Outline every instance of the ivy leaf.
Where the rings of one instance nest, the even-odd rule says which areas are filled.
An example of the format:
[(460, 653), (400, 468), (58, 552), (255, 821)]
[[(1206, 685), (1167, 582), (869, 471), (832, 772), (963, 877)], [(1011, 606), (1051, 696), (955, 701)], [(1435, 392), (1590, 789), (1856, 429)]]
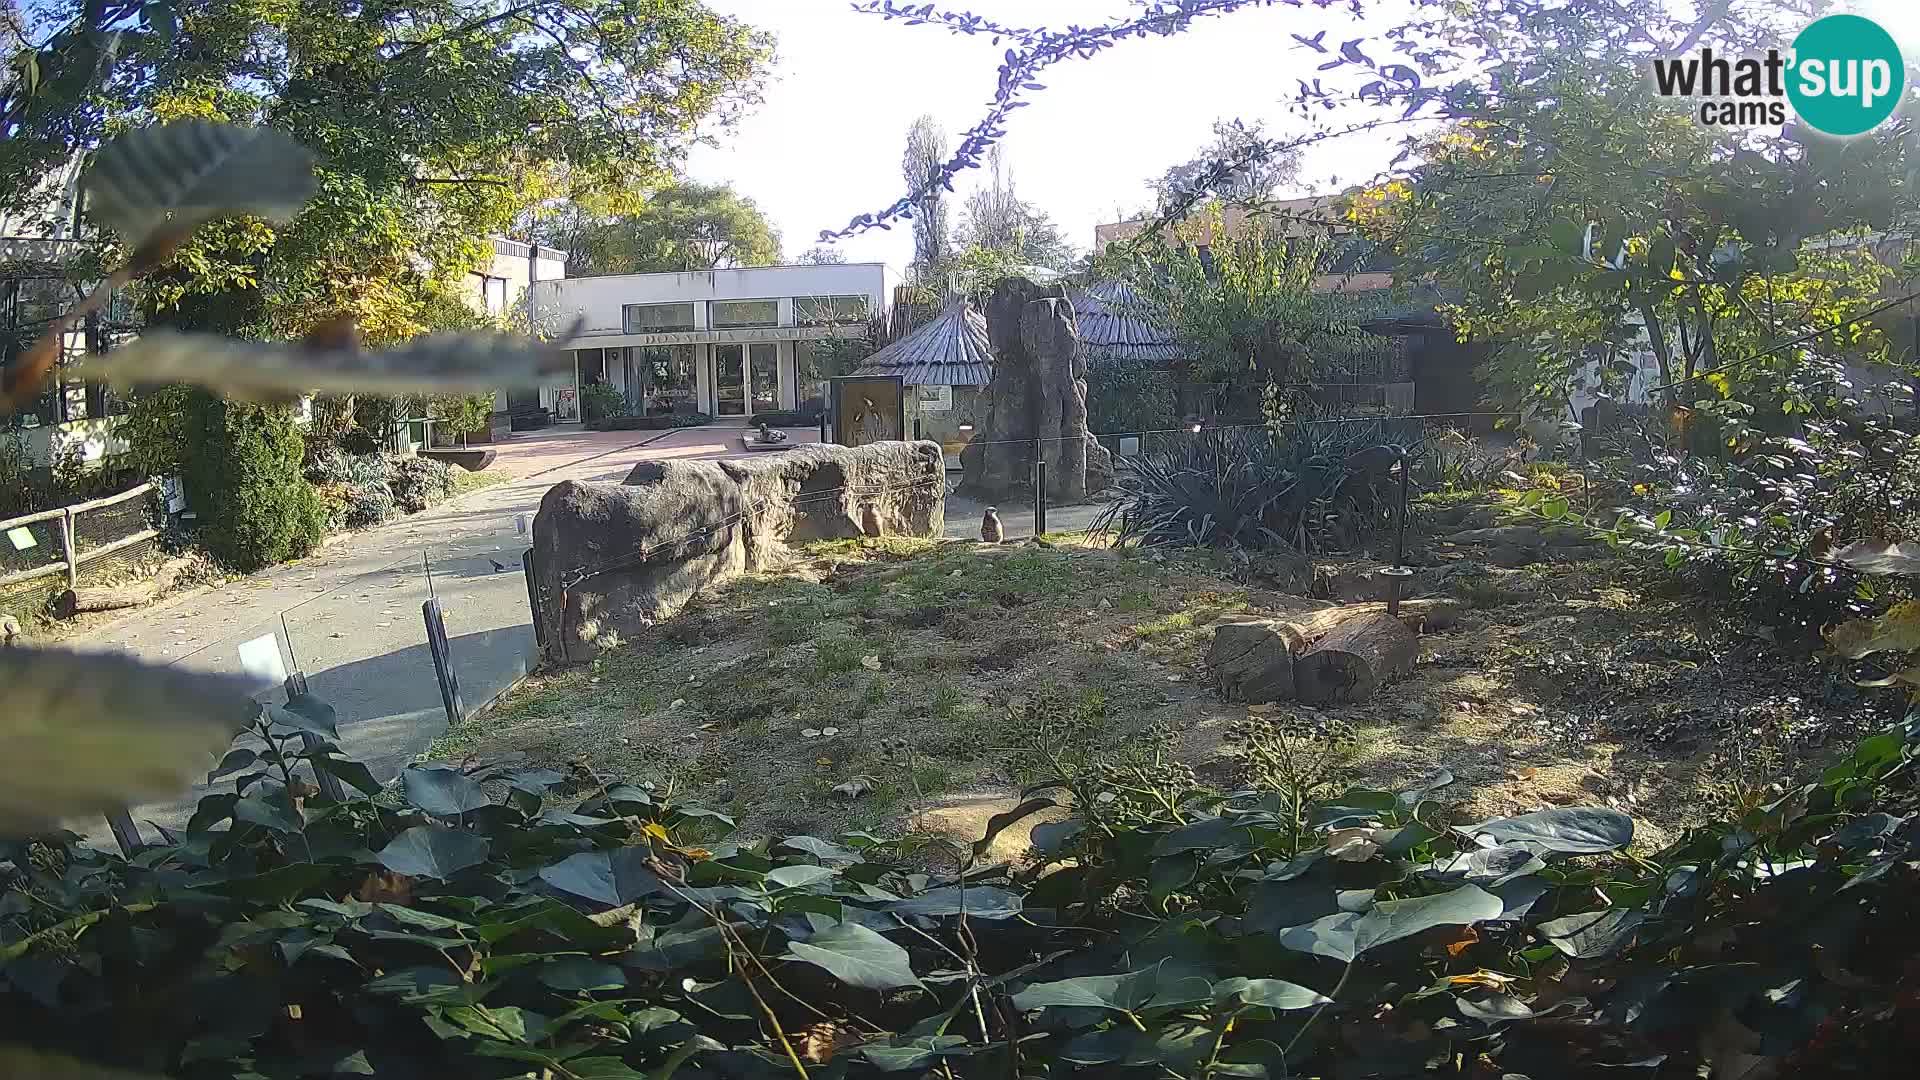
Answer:
[(1556, 808), (1510, 818), (1498, 819), (1462, 829), (1463, 835), (1488, 837), (1502, 844), (1529, 843), (1561, 854), (1600, 854), (1626, 847), (1633, 840), (1634, 820), (1624, 813), (1603, 808)]
[(403, 790), (408, 802), (429, 814), (444, 817), (453, 817), (488, 806), (491, 802), (477, 783), (451, 765), (409, 766), (402, 774)]
[(970, 918), (997, 920), (1012, 918), (1020, 914), (1023, 908), (1022, 897), (1015, 893), (989, 886), (970, 886), (963, 889), (955, 885), (935, 889), (889, 905), (886, 910), (894, 913), (935, 917), (960, 915), (963, 911)]
[(799, 864), (779, 867), (767, 873), (765, 880), (767, 886), (770, 891), (801, 888), (833, 878), (836, 872), (828, 868), (809, 864)]
[(282, 786), (257, 791), (238, 800), (234, 805), (232, 815), (236, 821), (256, 824), (280, 832), (299, 832), (305, 827), (304, 817), (300, 809), (294, 806), (289, 791)]
[(543, 966), (539, 973), (540, 982), (552, 989), (565, 993), (620, 990), (626, 986), (626, 977), (619, 967), (595, 961), (588, 957), (575, 956), (560, 958)]
[(159, 240), (184, 237), (200, 224), (221, 217), (248, 215), (279, 223), (293, 219), (314, 193), (313, 154), (282, 131), (197, 120), (180, 120), (160, 125), (138, 128), (107, 141), (97, 151), (82, 183), (91, 215), (125, 239), (138, 259)]
[(437, 825), (418, 825), (403, 831), (378, 853), (378, 861), (390, 870), (410, 876), (443, 880), (464, 869), (482, 863), (486, 858), (490, 844), (485, 836)]
[(0, 833), (33, 833), (71, 818), (175, 796), (206, 775), (210, 760), (224, 750), (259, 710), (244, 679), (149, 665), (118, 654), (82, 654), (59, 650), (17, 647), (0, 649), (0, 687), (4, 687), (4, 707), (0, 707)]
[(884, 990), (923, 985), (911, 968), (908, 954), (903, 948), (870, 929), (853, 923), (843, 923), (815, 935), (805, 942), (790, 942), (787, 958), (821, 967), (847, 985), (867, 989)]
[(1626, 944), (1644, 921), (1646, 912), (1638, 908), (1613, 908), (1600, 911), (1577, 914), (1541, 923), (1537, 929), (1552, 945), (1567, 956), (1577, 959), (1593, 959), (1611, 955)]
[(271, 712), (272, 720), (279, 725), (332, 738), (338, 738), (336, 711), (331, 705), (309, 693), (302, 693), (291, 698), (285, 706), (276, 708)]
[(253, 750), (245, 748), (236, 748), (227, 753), (216, 768), (207, 774), (207, 781), (211, 783), (249, 768), (257, 761), (257, 755)]
[(803, 835), (785, 838), (776, 847), (790, 849), (812, 855), (823, 863), (831, 864), (844, 863), (857, 863), (862, 861), (861, 857), (851, 849), (816, 837)]
[(1012, 997), (1014, 1008), (1023, 1012), (1046, 1007), (1089, 1008), (1129, 1011), (1143, 1003), (1132, 1000), (1123, 1001), (1123, 994), (1132, 984), (1136, 973), (1112, 975), (1086, 976), (1030, 985)]
[(363, 762), (330, 754), (317, 756), (310, 760), (314, 767), (339, 778), (362, 793), (370, 796), (378, 793), (384, 788)]
[(644, 866), (649, 854), (645, 849), (629, 847), (608, 851), (581, 852), (540, 870), (539, 878), (555, 889), (604, 904), (609, 907), (617, 907), (665, 890), (658, 877)]
[(966, 1037), (951, 1035), (925, 1035), (897, 1038), (887, 1043), (869, 1043), (858, 1048), (857, 1053), (882, 1072), (900, 1072), (923, 1068), (938, 1058), (969, 1053)]
[(1467, 885), (1453, 891), (1427, 896), (1377, 903), (1365, 913), (1342, 912), (1281, 933), (1280, 942), (1284, 947), (1349, 962), (1373, 949), (1440, 926), (1467, 925), (1501, 916), (1504, 905), (1500, 899), (1474, 885)]
[(1235, 999), (1247, 1005), (1260, 1006), (1281, 1011), (1303, 1009), (1327, 1003), (1332, 1000), (1307, 987), (1278, 979), (1261, 979), (1229, 978), (1213, 985), (1214, 1000), (1224, 1003)]

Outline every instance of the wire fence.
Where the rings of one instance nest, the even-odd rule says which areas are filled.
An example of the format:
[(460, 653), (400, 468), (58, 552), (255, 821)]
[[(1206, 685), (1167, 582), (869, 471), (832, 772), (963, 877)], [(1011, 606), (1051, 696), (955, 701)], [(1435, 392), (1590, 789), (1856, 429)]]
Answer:
[(51, 590), (76, 588), (84, 576), (91, 580), (110, 579), (154, 554), (160, 533), (155, 526), (155, 483), (146, 483), (114, 495), (0, 521), (0, 609), (28, 610), (42, 605)]

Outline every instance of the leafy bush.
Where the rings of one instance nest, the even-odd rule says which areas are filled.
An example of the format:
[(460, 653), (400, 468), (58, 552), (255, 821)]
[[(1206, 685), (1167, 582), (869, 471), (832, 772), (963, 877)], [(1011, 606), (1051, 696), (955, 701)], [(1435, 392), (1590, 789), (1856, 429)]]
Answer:
[[(1077, 815), (1033, 828), (1036, 862), (1018, 871), (977, 864), (992, 837), (1055, 800), (1038, 797), (993, 820), (981, 844), (951, 850), (866, 835), (734, 841), (729, 819), (647, 786), (577, 781), (555, 770), (414, 765), (388, 791), (338, 750), (332, 709), (308, 696), (267, 712), (214, 772), (234, 788), (205, 796), (188, 827), (125, 861), (58, 834), (0, 844), (0, 1022), (6, 1038), (92, 1062), (182, 1077), (462, 1076), (969, 1076), (1417, 1076), (1438, 1062), (1447, 1075), (1607, 1076), (1660, 1061), (1663, 1077), (1792, 1062), (1807, 1075), (1891, 1075), (1914, 1016), (1906, 989), (1919, 832), (1909, 780), (1912, 726), (1871, 737), (1817, 782), (1650, 855), (1628, 855), (1633, 820), (1615, 810), (1565, 807), (1449, 828), (1434, 797), (1448, 774), (1401, 793), (1337, 787), (1310, 759), (1339, 734), (1309, 734), (1291, 750), (1264, 731), (1266, 788), (1219, 794), (1131, 749), (1058, 766), (1038, 789), (1071, 795)], [(316, 772), (345, 781), (338, 802), (311, 780)]]
[(617, 416), (628, 415), (631, 411), (624, 396), (610, 384), (601, 383), (586, 386), (580, 393), (580, 402), (583, 421), (590, 425)]
[(1095, 531), (1111, 531), (1120, 543), (1255, 549), (1285, 547), (1303, 551), (1357, 546), (1375, 527), (1390, 521), (1396, 502), (1385, 494), (1385, 480), (1409, 431), (1397, 422), (1368, 420), (1335, 424), (1303, 423), (1293, 426), (1282, 441), (1263, 430), (1213, 429), (1181, 440), (1174, 449), (1152, 452), (1116, 461), (1116, 498), (1094, 521)]
[(438, 421), (435, 427), (455, 436), (471, 434), (487, 430), (493, 413), (494, 397), (490, 394), (472, 395), (442, 395), (431, 398), (428, 403), (428, 415)]
[(454, 490), (452, 470), (446, 463), (429, 458), (415, 456), (396, 459), (391, 462), (389, 484), (395, 504), (403, 513), (417, 513), (451, 496)]
[(322, 537), (326, 513), (316, 492), (301, 471), (305, 443), (288, 409), (221, 399), (196, 389), (183, 399), (187, 452), (184, 473), (188, 494), (197, 515), (199, 540), (215, 559), (238, 570), (251, 571), (307, 553)]
[(1177, 427), (1181, 419), (1175, 384), (1171, 372), (1145, 365), (1120, 362), (1104, 362), (1089, 366), (1087, 374), (1088, 430), (1100, 435), (1152, 431), (1164, 431)]

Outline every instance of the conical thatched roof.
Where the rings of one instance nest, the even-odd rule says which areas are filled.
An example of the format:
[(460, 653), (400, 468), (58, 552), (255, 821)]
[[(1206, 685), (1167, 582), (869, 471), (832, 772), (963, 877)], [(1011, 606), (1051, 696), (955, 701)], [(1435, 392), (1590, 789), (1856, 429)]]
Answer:
[(990, 381), (993, 359), (985, 318), (962, 299), (950, 303), (939, 315), (863, 361), (854, 375), (901, 375), (906, 385), (984, 386)]
[(1107, 361), (1166, 363), (1180, 358), (1180, 350), (1172, 336), (1153, 326), (1139, 314), (1143, 301), (1135, 290), (1124, 281), (1112, 280), (1095, 283), (1084, 290), (1072, 289), (1070, 295), (1079, 332), (1092, 364)]

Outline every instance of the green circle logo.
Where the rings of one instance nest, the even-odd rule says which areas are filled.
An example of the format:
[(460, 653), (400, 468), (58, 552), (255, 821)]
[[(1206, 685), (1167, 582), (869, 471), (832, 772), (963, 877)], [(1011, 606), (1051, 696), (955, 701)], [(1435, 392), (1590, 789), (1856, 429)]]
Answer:
[(1795, 40), (1787, 91), (1798, 117), (1816, 130), (1835, 136), (1853, 136), (1869, 131), (1890, 117), (1902, 99), (1905, 87), (1905, 65), (1899, 47), (1889, 33), (1874, 21), (1857, 15), (1843, 14), (1824, 17), (1807, 26)]

